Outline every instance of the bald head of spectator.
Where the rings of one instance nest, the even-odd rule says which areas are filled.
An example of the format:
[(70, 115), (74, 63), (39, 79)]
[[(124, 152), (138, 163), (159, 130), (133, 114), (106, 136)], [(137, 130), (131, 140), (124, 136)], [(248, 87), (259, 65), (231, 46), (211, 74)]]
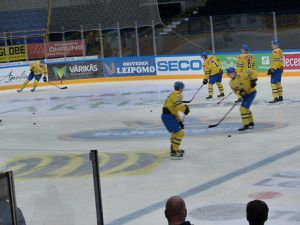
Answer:
[(254, 200), (249, 202), (248, 203), (246, 208), (247, 218), (247, 219), (250, 225), (262, 225), (267, 221), (269, 209), (266, 203), (260, 200)]
[(165, 217), (167, 218), (169, 225), (179, 225), (184, 223), (186, 219), (187, 213), (186, 206), (184, 201), (181, 197), (177, 196), (171, 196), (167, 201), (165, 207)]

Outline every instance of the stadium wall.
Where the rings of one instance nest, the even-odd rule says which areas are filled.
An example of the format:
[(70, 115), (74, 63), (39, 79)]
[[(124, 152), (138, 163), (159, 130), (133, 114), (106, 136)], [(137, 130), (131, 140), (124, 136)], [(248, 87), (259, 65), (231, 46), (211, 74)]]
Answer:
[[(172, 55), (150, 56), (115, 58), (110, 58), (100, 59), (91, 57), (83, 59), (79, 57), (68, 58), (68, 60), (60, 59), (47, 60), (48, 68), (48, 80), (56, 84), (70, 84), (96, 82), (128, 81), (135, 80), (164, 79), (203, 79), (203, 61), (199, 54), (190, 54), (188, 55)], [(0, 64), (0, 90), (19, 88), (26, 79), (29, 72), (29, 66), (30, 62), (15, 62), (13, 63), (4, 63)], [(285, 68), (283, 76), (300, 76), (300, 50), (289, 51), (285, 50), (284, 58), (285, 64)], [(257, 73), (259, 77), (267, 77), (266, 72), (270, 66), (271, 58), (271, 52), (252, 52), (256, 60)], [(222, 53), (216, 54), (221, 61), (223, 69), (231, 66), (235, 66), (239, 52), (232, 52), (230, 53)], [(49, 84), (40, 82), (40, 86), (44, 86)]]

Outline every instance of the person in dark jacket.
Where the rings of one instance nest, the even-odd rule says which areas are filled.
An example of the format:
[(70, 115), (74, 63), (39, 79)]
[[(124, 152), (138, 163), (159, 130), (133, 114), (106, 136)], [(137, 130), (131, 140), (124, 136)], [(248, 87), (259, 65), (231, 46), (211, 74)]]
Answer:
[(171, 196), (167, 201), (165, 207), (165, 217), (167, 218), (168, 222), (169, 225), (190, 225), (192, 224), (188, 221), (186, 221), (187, 213), (187, 211), (185, 203), (183, 199), (179, 196)]
[(264, 225), (268, 218), (268, 215), (269, 209), (267, 205), (264, 201), (258, 200), (249, 201), (246, 208), (247, 218), (249, 225)]

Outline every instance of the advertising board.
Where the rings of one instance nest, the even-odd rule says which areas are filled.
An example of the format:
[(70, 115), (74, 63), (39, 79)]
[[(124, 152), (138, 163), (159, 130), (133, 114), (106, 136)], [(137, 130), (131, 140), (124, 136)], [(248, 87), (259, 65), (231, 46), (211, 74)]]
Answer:
[(104, 75), (106, 77), (114, 77), (133, 76), (143, 76), (156, 75), (155, 58), (153, 57), (129, 57), (127, 58), (109, 58), (103, 59)]
[(53, 80), (70, 80), (79, 79), (94, 78), (103, 77), (102, 61), (98, 60), (92, 60), (90, 61), (73, 61), (61, 63), (48, 64), (48, 77), (50, 81)]
[(184, 56), (156, 57), (155, 59), (156, 63), (157, 75), (196, 75), (203, 74), (203, 61), (200, 55), (198, 56)]

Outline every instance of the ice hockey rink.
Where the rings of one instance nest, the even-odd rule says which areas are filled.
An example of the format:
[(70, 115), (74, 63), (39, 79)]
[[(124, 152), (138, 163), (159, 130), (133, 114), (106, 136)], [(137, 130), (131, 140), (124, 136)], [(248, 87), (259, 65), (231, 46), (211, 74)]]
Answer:
[[(169, 152), (169, 136), (160, 120), (161, 110), (164, 100), (171, 90), (175, 80), (158, 80), (70, 85), (64, 91), (52, 86), (40, 87), (32, 94), (29, 87), (21, 93), (11, 90), (0, 92), (0, 138), (0, 170), (14, 170), (17, 201), (17, 205), (22, 210), (27, 223), (31, 225), (88, 225), (96, 224), (95, 205), (90, 161), (88, 154), (90, 150), (95, 149), (99, 151), (104, 220), (106, 225), (129, 224), (135, 225), (142, 224), (155, 225), (168, 223), (164, 217), (164, 207), (166, 199), (173, 195), (180, 195), (185, 199), (188, 211), (188, 219), (192, 224), (221, 225), (236, 225), (247, 224), (245, 217), (245, 206), (248, 201), (259, 199), (266, 201), (270, 209), (268, 224), (278, 225), (283, 224), (295, 225), (300, 223), (300, 77), (283, 77), (283, 84), (285, 101), (281, 104), (269, 105), (268, 101), (272, 99), (269, 78), (260, 78), (258, 82), (258, 93), (252, 107), (257, 129), (241, 133), (235, 131), (242, 125), (238, 107), (233, 110), (220, 126), (208, 130), (208, 125), (218, 122), (234, 102), (235, 96), (231, 95), (218, 106), (217, 99), (206, 101), (207, 87), (203, 87), (191, 105), (191, 113), (185, 118), (186, 136), (181, 144), (186, 153), (184, 160), (170, 160), (168, 156)], [(184, 80), (186, 87), (183, 98), (188, 101), (202, 84), (202, 79)], [(225, 94), (229, 94), (228, 79), (224, 79)]]

